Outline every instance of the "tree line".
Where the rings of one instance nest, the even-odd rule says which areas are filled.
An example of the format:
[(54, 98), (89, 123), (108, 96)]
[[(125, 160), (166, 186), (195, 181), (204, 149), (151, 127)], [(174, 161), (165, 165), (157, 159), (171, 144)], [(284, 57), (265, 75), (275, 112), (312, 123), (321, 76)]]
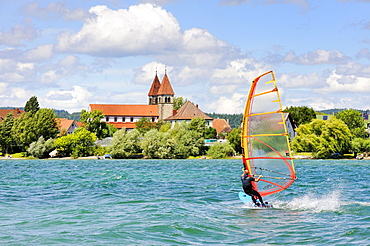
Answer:
[[(71, 135), (59, 130), (59, 122), (53, 109), (40, 108), (36, 96), (33, 96), (27, 102), (23, 113), (16, 119), (10, 112), (0, 124), (0, 144), (3, 155), (19, 152), (38, 158), (48, 158), (50, 153), (55, 150), (59, 157), (72, 157), (76, 158), (85, 156), (110, 154), (114, 158), (128, 158), (139, 155), (151, 158), (169, 159), (174, 158), (186, 158), (193, 156), (209, 155), (215, 158), (223, 158), (236, 152), (231, 144), (216, 144), (211, 147), (204, 146), (204, 139), (209, 138), (216, 138), (216, 129), (206, 126), (205, 120), (200, 118), (193, 119), (190, 123), (177, 123), (173, 126), (169, 123), (161, 122), (152, 122), (146, 118), (140, 119), (136, 124), (137, 128), (130, 131), (123, 129), (118, 130), (101, 120), (105, 117), (101, 111), (97, 110), (90, 112), (82, 110), (80, 116), (82, 127), (77, 128)], [(98, 146), (95, 141), (102, 138), (113, 137), (110, 145), (106, 147)]]
[(351, 153), (355, 156), (359, 153), (367, 153), (370, 149), (370, 143), (369, 134), (366, 130), (366, 126), (361, 112), (353, 109), (346, 109), (338, 112), (327, 120), (316, 119), (313, 108), (303, 107), (290, 107), (283, 111), (291, 113), (292, 118), (296, 122), (298, 127), (295, 129), (297, 136), (292, 140), (291, 144), (293, 151), (300, 152), (311, 152), (313, 158), (328, 158), (340, 156)]

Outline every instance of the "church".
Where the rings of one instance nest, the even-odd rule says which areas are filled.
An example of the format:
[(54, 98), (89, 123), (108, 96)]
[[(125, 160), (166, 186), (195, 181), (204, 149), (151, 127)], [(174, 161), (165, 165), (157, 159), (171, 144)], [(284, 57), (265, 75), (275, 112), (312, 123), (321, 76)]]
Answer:
[(116, 104), (90, 104), (88, 110), (88, 111), (101, 110), (106, 117), (102, 120), (112, 125), (118, 129), (125, 128), (129, 130), (136, 128), (136, 124), (140, 119), (144, 117), (149, 119), (153, 122), (157, 122), (161, 120), (169, 122), (174, 125), (177, 122), (186, 121), (190, 123), (191, 119), (200, 117), (206, 120), (206, 125), (212, 127), (213, 118), (210, 117), (201, 111), (198, 106), (188, 101), (178, 110), (174, 110), (174, 98), (175, 94), (166, 72), (161, 83), (156, 74), (150, 88), (148, 95), (149, 100), (148, 105), (140, 105), (132, 104), (134, 105), (124, 104), (120, 105)]

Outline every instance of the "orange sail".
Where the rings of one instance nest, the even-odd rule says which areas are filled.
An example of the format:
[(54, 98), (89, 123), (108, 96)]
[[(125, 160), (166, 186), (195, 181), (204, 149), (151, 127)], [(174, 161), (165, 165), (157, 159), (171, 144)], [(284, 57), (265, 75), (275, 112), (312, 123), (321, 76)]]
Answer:
[(280, 98), (273, 71), (270, 71), (255, 78), (251, 85), (244, 112), (242, 128), (241, 144), (243, 151), (243, 160), (244, 168), (248, 170), (251, 175), (264, 175), (258, 183), (253, 182), (256, 190), (263, 196), (265, 196), (279, 192), (290, 186), (296, 179), (294, 164), (291, 153), (289, 137), (285, 122), (286, 118), (282, 110), (282, 104)]

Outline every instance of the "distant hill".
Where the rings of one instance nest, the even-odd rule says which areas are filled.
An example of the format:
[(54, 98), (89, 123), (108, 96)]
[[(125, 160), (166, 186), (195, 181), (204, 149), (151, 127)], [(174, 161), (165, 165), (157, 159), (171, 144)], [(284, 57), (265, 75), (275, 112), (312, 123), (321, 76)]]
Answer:
[(65, 110), (60, 110), (54, 109), (54, 111), (57, 115), (58, 118), (66, 118), (71, 120), (80, 121), (80, 118), (81, 112), (75, 112), (71, 114), (69, 113)]
[[(65, 110), (61, 110), (53, 109), (58, 118), (66, 118), (71, 120), (80, 121), (80, 112), (75, 112), (71, 114), (69, 113)], [(24, 107), (0, 107), (0, 109), (13, 109), (17, 108), (23, 110), (24, 110)]]
[[(344, 111), (342, 110), (346, 110), (349, 108), (343, 108), (341, 109), (332, 109), (324, 110), (316, 111), (324, 114), (336, 115), (334, 114), (337, 114), (339, 112)], [(356, 110), (363, 114), (370, 114), (370, 110), (365, 110), (353, 109)]]
[(215, 119), (223, 119), (228, 120), (228, 122), (231, 128), (238, 128), (241, 126), (243, 115), (241, 114), (223, 114), (209, 113), (205, 113), (209, 116)]

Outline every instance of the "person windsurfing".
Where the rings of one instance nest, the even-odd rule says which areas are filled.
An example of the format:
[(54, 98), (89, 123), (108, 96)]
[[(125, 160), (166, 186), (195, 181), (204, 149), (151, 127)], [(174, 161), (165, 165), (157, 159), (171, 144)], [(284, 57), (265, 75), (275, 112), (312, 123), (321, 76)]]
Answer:
[(244, 171), (242, 175), (241, 176), (241, 180), (243, 187), (244, 192), (251, 197), (253, 201), (256, 206), (259, 206), (255, 197), (259, 197), (258, 198), (260, 202), (263, 207), (266, 207), (265, 203), (263, 201), (262, 197), (259, 193), (259, 192), (254, 189), (253, 190), (252, 182), (258, 182), (262, 176), (263, 175), (259, 175), (257, 179), (253, 178), (255, 177), (249, 177), (248, 170), (246, 169), (244, 169)]

